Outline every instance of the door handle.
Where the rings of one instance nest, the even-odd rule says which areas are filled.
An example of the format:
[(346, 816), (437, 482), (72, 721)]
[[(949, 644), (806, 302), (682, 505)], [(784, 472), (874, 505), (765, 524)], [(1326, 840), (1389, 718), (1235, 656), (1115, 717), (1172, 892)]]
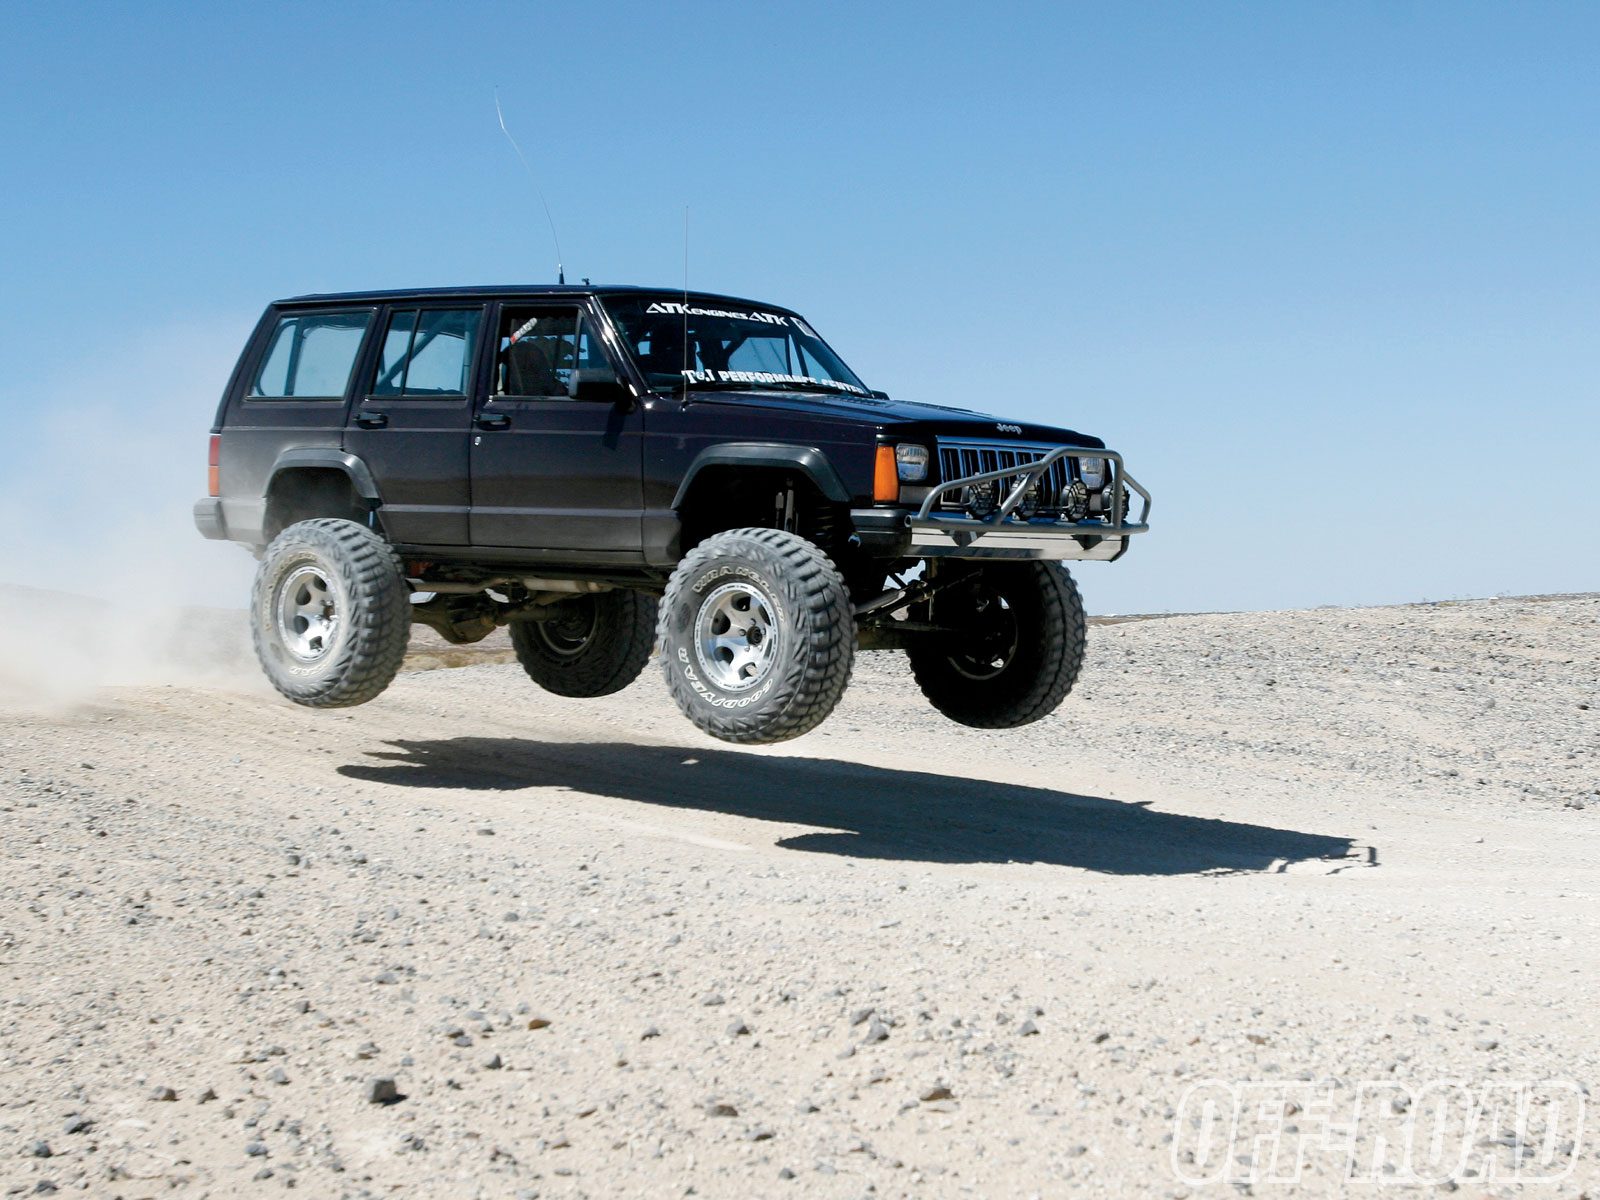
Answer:
[(510, 416), (503, 414), (480, 413), (476, 418), (477, 424), (483, 429), (504, 429), (510, 426)]
[(361, 411), (356, 414), (355, 421), (360, 427), (372, 429), (381, 428), (388, 424), (388, 417), (386, 413), (373, 411)]

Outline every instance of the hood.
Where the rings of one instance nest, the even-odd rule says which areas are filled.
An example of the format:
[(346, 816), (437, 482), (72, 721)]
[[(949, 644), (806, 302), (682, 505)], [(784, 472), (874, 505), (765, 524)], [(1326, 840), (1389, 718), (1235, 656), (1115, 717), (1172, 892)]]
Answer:
[(887, 427), (912, 426), (929, 433), (1002, 440), (1058, 442), (1099, 448), (1105, 446), (1101, 439), (1069, 429), (1000, 418), (969, 409), (847, 394), (761, 390), (744, 391), (691, 389), (688, 395), (694, 404), (730, 405), (805, 413), (833, 420), (853, 420)]

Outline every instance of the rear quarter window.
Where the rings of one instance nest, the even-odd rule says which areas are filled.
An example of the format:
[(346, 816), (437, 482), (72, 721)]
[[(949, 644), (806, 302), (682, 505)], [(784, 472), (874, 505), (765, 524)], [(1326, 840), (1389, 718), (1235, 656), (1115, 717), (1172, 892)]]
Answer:
[(351, 373), (373, 314), (369, 311), (323, 312), (290, 315), (279, 318), (249, 392), (251, 398), (343, 399)]

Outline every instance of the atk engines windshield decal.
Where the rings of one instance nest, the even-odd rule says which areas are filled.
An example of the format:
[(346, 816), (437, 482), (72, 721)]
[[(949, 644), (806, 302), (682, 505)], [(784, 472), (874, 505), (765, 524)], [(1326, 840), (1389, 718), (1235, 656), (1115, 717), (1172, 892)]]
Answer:
[(679, 302), (653, 302), (645, 310), (647, 314), (711, 317), (747, 321), (771, 325), (785, 326), (791, 324), (791, 319), (781, 314), (762, 312), (744, 312), (710, 309), (688, 306)]

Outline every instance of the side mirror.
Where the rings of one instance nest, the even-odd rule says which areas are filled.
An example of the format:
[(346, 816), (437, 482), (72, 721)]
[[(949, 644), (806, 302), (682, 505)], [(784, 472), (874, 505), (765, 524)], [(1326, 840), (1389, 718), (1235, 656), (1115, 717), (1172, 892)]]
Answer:
[(629, 399), (629, 393), (613, 371), (607, 368), (579, 368), (572, 371), (568, 386), (569, 397), (576, 400), (588, 402), (617, 403)]

